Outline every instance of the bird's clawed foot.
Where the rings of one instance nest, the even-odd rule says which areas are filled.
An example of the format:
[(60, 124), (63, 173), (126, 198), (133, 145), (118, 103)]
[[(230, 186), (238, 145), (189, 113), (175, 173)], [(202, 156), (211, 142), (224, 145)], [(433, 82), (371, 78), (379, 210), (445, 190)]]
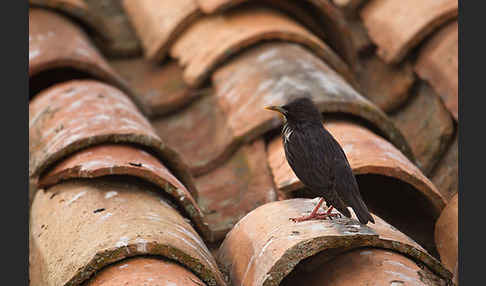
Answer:
[(339, 213), (329, 213), (326, 212), (322, 213), (315, 213), (313, 216), (311, 213), (311, 215), (294, 218), (290, 218), (288, 219), (294, 222), (301, 222), (311, 220), (324, 220), (328, 218), (331, 220), (334, 218), (340, 218), (343, 216)]

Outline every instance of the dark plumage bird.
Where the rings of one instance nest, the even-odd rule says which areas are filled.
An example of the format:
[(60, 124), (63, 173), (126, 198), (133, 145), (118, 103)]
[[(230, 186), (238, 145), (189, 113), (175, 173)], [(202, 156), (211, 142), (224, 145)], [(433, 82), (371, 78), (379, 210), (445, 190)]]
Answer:
[[(295, 221), (303, 221), (313, 219), (323, 219), (337, 215), (331, 213), (333, 207), (347, 217), (351, 217), (348, 206), (352, 208), (362, 225), (374, 221), (361, 197), (357, 183), (344, 152), (339, 144), (329, 132), (323, 127), (321, 115), (314, 103), (307, 97), (300, 97), (282, 106), (270, 106), (264, 108), (278, 112), (282, 115), (284, 123), (282, 131), (284, 148), (287, 161), (299, 180), (315, 195), (322, 198), (316, 207), (310, 215), (291, 219)], [(327, 212), (321, 213), (317, 212), (325, 199), (329, 207)]]

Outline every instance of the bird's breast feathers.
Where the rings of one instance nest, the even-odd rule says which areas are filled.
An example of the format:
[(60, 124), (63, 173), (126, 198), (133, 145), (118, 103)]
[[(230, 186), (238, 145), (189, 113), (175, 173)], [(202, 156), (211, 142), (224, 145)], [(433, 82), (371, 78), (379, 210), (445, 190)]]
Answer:
[(293, 131), (291, 127), (286, 124), (285, 124), (283, 128), (283, 132), (282, 130), (284, 140), (285, 142), (289, 142), (290, 140), (290, 136), (292, 135)]

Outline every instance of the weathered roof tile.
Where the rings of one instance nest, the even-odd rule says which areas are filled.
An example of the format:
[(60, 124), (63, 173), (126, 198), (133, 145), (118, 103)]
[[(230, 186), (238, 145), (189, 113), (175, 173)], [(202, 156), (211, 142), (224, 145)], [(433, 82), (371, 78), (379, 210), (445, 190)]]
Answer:
[(109, 266), (99, 272), (88, 282), (86, 286), (138, 286), (142, 285), (147, 286), (174, 285), (187, 286), (206, 286), (206, 284), (190, 271), (178, 264), (165, 260), (149, 257), (136, 257), (120, 261), (120, 262)]
[(152, 185), (142, 184), (129, 178), (119, 178), (106, 177), (95, 179), (69, 181), (36, 193), (30, 214), (31, 236), (31, 254), (30, 261), (31, 283), (35, 285), (80, 285), (97, 271), (110, 264), (131, 256), (144, 255), (157, 255), (176, 261), (194, 272), (198, 277), (209, 285), (225, 285), (214, 259), (201, 239), (190, 225), (161, 195)]
[(152, 155), (141, 149), (135, 146), (119, 144), (104, 144), (84, 149), (71, 155), (53, 167), (39, 179), (39, 188), (47, 188), (63, 181), (78, 178), (95, 178), (110, 175), (122, 175), (133, 176), (147, 181), (156, 185), (171, 197), (184, 213), (185, 215), (189, 217), (196, 226), (197, 230), (205, 236), (209, 237), (209, 230), (207, 226), (204, 222), (204, 216), (191, 194), (181, 182), (157, 159)]
[(442, 99), (445, 105), (449, 110), (456, 121), (458, 120), (458, 66), (459, 62), (458, 57), (458, 21), (453, 21), (431, 37), (421, 49), (415, 67), (417, 74), (424, 79), (428, 81)]
[(337, 250), (335, 255), (324, 255), (323, 262), (315, 261), (319, 259), (319, 254), (308, 263), (302, 262), (296, 268), (289, 276), (284, 279), (280, 285), (284, 286), (297, 285), (306, 285), (313, 286), (322, 285), (322, 281), (334, 286), (363, 285), (388, 285), (392, 286), (407, 285), (443, 285), (447, 283), (447, 279), (442, 278), (408, 257), (397, 252), (375, 248), (362, 248), (342, 253)]
[(71, 68), (88, 74), (95, 78), (105, 81), (112, 84), (127, 92), (127, 85), (112, 69), (95, 47), (91, 43), (90, 39), (82, 29), (65, 17), (52, 11), (32, 7), (29, 11), (29, 78), (31, 79), (43, 72), (55, 69), (64, 68)]
[(428, 35), (447, 21), (456, 17), (458, 13), (458, 0), (440, 0), (434, 1), (412, 0), (405, 2), (398, 0), (373, 0), (367, 2), (361, 11), (361, 16), (371, 38), (378, 45), (378, 55), (388, 63), (398, 63), (407, 55), (409, 51)]
[(145, 56), (152, 61), (156, 61), (164, 59), (168, 50), (173, 42), (189, 24), (195, 20), (200, 12), (196, 0), (161, 1), (157, 0), (140, 0), (134, 1), (128, 0), (124, 0), (123, 5), (131, 22), (135, 28), (144, 48)]
[(206, 90), (198, 90), (190, 88), (185, 82), (183, 78), (183, 71), (176, 61), (170, 60), (160, 64), (153, 63), (143, 58), (126, 58), (122, 59), (117, 59), (110, 62), (113, 67), (128, 83), (134, 91), (134, 94), (139, 98), (143, 105), (144, 112), (146, 116), (153, 117), (164, 115), (173, 111), (181, 109), (196, 97), (206, 93)]
[(379, 58), (375, 56), (370, 57), (363, 58), (356, 77), (364, 96), (366, 97), (384, 111), (389, 112), (397, 109), (406, 101), (410, 94), (410, 90), (415, 82), (415, 76), (412, 65), (407, 60), (399, 65), (388, 65)]
[(358, 223), (356, 219), (341, 218), (330, 220), (310, 221), (299, 223), (292, 222), (288, 218), (299, 216), (307, 211), (311, 211), (315, 205), (316, 201), (307, 199), (294, 199), (269, 203), (259, 207), (240, 220), (226, 237), (219, 251), (218, 261), (229, 276), (233, 285), (278, 285), (284, 277), (288, 275), (300, 261), (319, 253), (325, 254), (327, 250), (339, 248), (346, 250), (362, 247), (374, 247), (388, 249), (395, 252), (402, 253), (423, 264), (442, 279), (449, 280), (452, 275), (435, 259), (424, 251), (420, 246), (376, 216), (374, 216), (376, 224), (372, 226), (366, 226)]
[(258, 7), (247, 7), (240, 9), (228, 11), (223, 14), (208, 15), (199, 19), (193, 24), (179, 37), (171, 48), (171, 55), (179, 60), (180, 64), (185, 67), (184, 76), (187, 83), (192, 86), (197, 86), (203, 83), (213, 69), (236, 52), (263, 40), (282, 40), (300, 43), (312, 50), (346, 78), (351, 79), (351, 75), (346, 66), (334, 52), (322, 41), (292, 19), (275, 10)]
[(458, 238), (459, 235), (458, 230), (458, 194), (456, 194), (450, 201), (444, 209), (436, 224), (435, 233), (436, 244), (440, 255), (441, 260), (444, 266), (457, 275), (458, 259), (458, 249), (459, 245)]
[(29, 175), (35, 178), (42, 174), (45, 169), (56, 163), (62, 158), (84, 148), (104, 143), (127, 143), (141, 145), (155, 154), (187, 188), (196, 197), (196, 192), (193, 185), (192, 178), (185, 164), (180, 158), (178, 153), (164, 144), (156, 134), (148, 120), (139, 112), (135, 106), (125, 94), (114, 87), (93, 80), (83, 80), (79, 81), (71, 81), (56, 85), (38, 94), (29, 104)]
[(129, 56), (137, 54), (141, 51), (140, 43), (122, 8), (119, 0), (109, 0), (105, 1), (93, 0), (29, 0), (29, 3), (37, 7), (52, 8), (59, 12), (78, 20), (86, 26), (93, 35), (93, 39), (97, 45), (106, 53), (112, 56)]
[(205, 217), (213, 236), (211, 241), (217, 241), (223, 239), (227, 232), (244, 216), (250, 211), (263, 204), (276, 200), (276, 191), (273, 184), (270, 172), (265, 162), (266, 156), (265, 145), (262, 139), (243, 145), (231, 158), (222, 165), (205, 175), (196, 178), (195, 181), (199, 196), (198, 202), (201, 208), (206, 215)]
[(453, 140), (443, 156), (440, 161), (436, 164), (436, 168), (432, 172), (430, 176), (432, 181), (436, 186), (438, 190), (442, 193), (443, 197), (449, 200), (458, 192), (459, 175), (458, 152), (458, 136), (457, 131)]
[(424, 82), (420, 82), (407, 102), (397, 111), (389, 115), (390, 118), (402, 132), (410, 145), (416, 159), (417, 166), (428, 176), (431, 171), (443, 155), (452, 138), (454, 131), (454, 123), (449, 113), (444, 106), (439, 97), (429, 85)]

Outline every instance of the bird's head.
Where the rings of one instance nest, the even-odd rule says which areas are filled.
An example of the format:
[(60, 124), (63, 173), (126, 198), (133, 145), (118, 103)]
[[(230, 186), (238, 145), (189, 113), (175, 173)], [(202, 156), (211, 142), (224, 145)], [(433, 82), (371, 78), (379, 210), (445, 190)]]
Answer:
[(308, 123), (316, 123), (321, 124), (322, 120), (322, 117), (319, 111), (311, 99), (307, 97), (299, 97), (290, 101), (286, 104), (281, 106), (269, 106), (265, 107), (265, 109), (277, 112), (280, 114), (284, 122), (291, 124)]

